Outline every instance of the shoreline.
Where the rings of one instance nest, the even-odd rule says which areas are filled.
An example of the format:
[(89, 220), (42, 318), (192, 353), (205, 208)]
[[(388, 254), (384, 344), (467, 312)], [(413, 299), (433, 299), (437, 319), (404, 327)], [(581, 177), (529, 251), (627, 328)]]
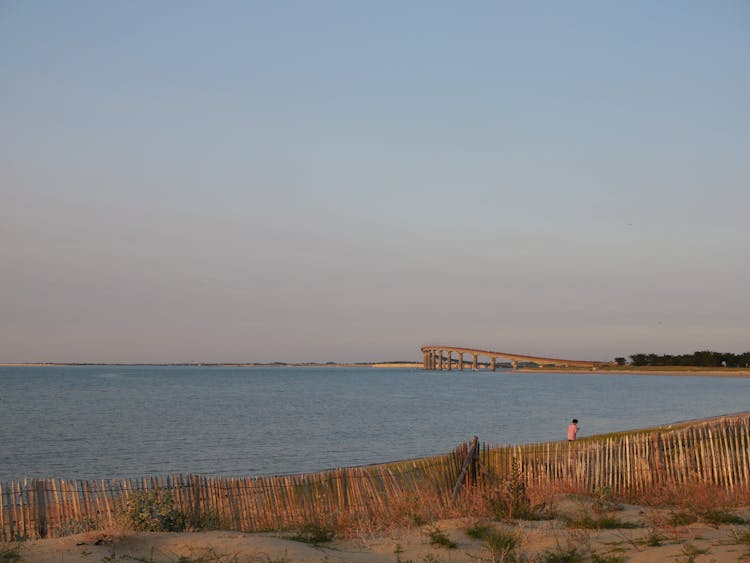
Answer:
[[(288, 362), (271, 362), (267, 363), (255, 362), (182, 362), (164, 363), (80, 362), (0, 362), (0, 367), (171, 367), (332, 367), (355, 367), (385, 369), (421, 369), (424, 363), (415, 361), (396, 361), (378, 362)], [(500, 373), (557, 373), (611, 375), (664, 375), (742, 377), (750, 377), (750, 368), (690, 367), (653, 366), (616, 368), (610, 367), (599, 367), (592, 370), (578, 367), (549, 367), (540, 368), (521, 367), (514, 370), (505, 367), (496, 369)], [(488, 365), (480, 364), (477, 371), (491, 371)], [(460, 372), (456, 367), (452, 370), (441, 370)], [(469, 368), (462, 371), (473, 371)]]

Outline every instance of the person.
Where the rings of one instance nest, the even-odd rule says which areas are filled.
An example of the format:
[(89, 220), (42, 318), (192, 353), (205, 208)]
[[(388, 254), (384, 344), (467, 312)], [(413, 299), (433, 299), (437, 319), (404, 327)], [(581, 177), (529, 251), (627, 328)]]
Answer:
[(568, 426), (567, 433), (568, 441), (575, 441), (577, 436), (578, 428), (578, 420), (574, 418)]

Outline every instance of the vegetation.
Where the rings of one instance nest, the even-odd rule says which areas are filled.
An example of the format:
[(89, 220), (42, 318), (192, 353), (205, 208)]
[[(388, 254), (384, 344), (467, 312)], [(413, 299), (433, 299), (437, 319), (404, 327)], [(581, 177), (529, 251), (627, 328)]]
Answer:
[(449, 549), (453, 549), (457, 548), (457, 544), (448, 537), (439, 527), (435, 526), (427, 531), (431, 546), (441, 547)]
[(20, 563), (24, 561), (21, 555), (21, 544), (14, 542), (8, 543), (0, 543), (0, 563)]
[(669, 516), (668, 523), (672, 526), (682, 526), (689, 525), (694, 523), (698, 521), (698, 516), (693, 512), (685, 510), (679, 510), (681, 511), (674, 512)]
[[(750, 351), (739, 354), (727, 353), (722, 353), (710, 351), (697, 351), (691, 354), (675, 355), (659, 355), (651, 353), (641, 353), (630, 355), (632, 366), (675, 366), (698, 367), (732, 367), (741, 368), (750, 367)], [(624, 358), (615, 358), (615, 362), (619, 365), (624, 365)]]
[(702, 512), (700, 515), (701, 520), (706, 523), (715, 525), (728, 524), (744, 525), (748, 523), (745, 519), (730, 511), (718, 509), (710, 509)]
[(335, 535), (335, 531), (332, 527), (314, 523), (310, 523), (305, 525), (294, 535), (289, 538), (290, 539), (317, 546), (333, 541)]
[(699, 555), (704, 555), (708, 553), (708, 549), (699, 549), (691, 543), (688, 543), (683, 546), (683, 550), (684, 558), (679, 559), (678, 561), (686, 563), (694, 563)]
[(496, 520), (509, 519), (532, 520), (543, 520), (550, 519), (551, 515), (547, 513), (544, 504), (532, 505), (522, 473), (518, 459), (512, 458), (510, 476), (503, 481), (502, 485), (489, 500), (492, 508), (492, 515)]
[(467, 536), (473, 539), (484, 539), (487, 535), (492, 529), (492, 527), (488, 525), (478, 522), (477, 522), (465, 530)]
[(623, 521), (612, 515), (593, 516), (589, 513), (585, 513), (577, 519), (567, 519), (567, 526), (571, 528), (600, 530), (605, 529), (630, 529), (639, 527), (638, 525), (630, 522)]
[(488, 532), (484, 539), (487, 547), (493, 558), (493, 561), (516, 561), (519, 559), (515, 552), (520, 543), (520, 536), (516, 533), (493, 529)]
[(157, 491), (145, 492), (134, 492), (127, 501), (123, 509), (123, 514), (126, 526), (135, 531), (160, 532), (176, 532), (185, 530), (187, 521), (186, 515), (175, 508), (173, 499), (170, 493), (161, 494)]

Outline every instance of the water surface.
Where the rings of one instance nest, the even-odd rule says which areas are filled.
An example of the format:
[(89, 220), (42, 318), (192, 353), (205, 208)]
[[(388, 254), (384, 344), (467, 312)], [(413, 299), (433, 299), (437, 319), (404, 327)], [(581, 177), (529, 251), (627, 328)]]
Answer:
[(564, 439), (566, 427), (572, 417), (580, 419), (580, 436), (642, 427), (749, 410), (750, 379), (698, 377), (496, 372), (425, 372), (421, 370), (323, 367), (176, 367), (112, 366), (50, 367), (0, 367), (0, 482), (30, 477), (93, 479), (146, 476), (185, 472), (219, 475), (262, 475), (304, 472), (444, 453), (475, 435), (491, 443), (521, 443)]

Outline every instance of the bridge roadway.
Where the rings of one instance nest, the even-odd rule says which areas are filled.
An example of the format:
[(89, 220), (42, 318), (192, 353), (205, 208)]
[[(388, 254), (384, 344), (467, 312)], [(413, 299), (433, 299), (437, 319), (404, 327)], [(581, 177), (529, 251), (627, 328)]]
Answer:
[[(496, 371), (496, 359), (500, 358), (511, 361), (513, 369), (517, 369), (518, 362), (524, 362), (535, 363), (541, 367), (545, 366), (595, 368), (603, 362), (600, 362), (551, 358), (478, 349), (453, 346), (437, 345), (427, 345), (421, 347), (424, 360), (424, 369), (428, 371), (435, 370), (446, 370), (450, 371), (455, 363), (459, 370), (464, 370), (464, 354), (472, 355), (471, 369), (475, 371), (478, 369), (478, 357), (483, 356), (489, 358), (491, 370)], [(452, 358), (454, 351), (457, 355), (456, 361)]]

